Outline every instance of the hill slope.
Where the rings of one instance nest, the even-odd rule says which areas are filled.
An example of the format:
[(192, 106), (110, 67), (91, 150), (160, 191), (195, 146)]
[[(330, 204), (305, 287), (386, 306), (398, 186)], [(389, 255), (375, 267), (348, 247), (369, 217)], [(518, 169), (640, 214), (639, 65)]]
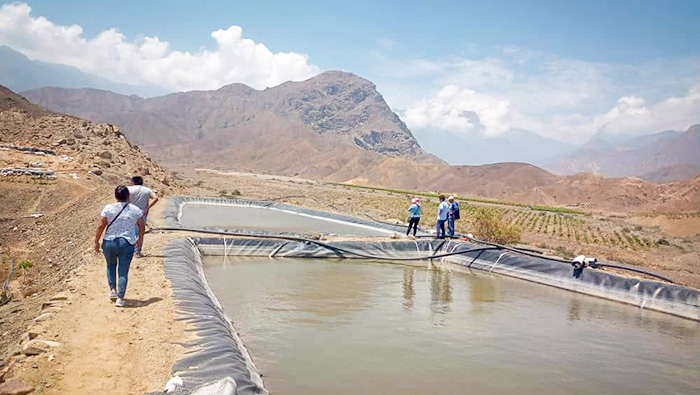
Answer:
[(30, 102), (28, 100), (12, 91), (4, 86), (0, 85), (0, 112), (8, 110), (14, 110), (26, 112), (33, 117), (39, 117), (47, 114), (48, 113), (45, 109)]
[(81, 177), (89, 177), (86, 172), (91, 170), (102, 178), (114, 184), (126, 182), (126, 177), (135, 174), (143, 174), (150, 184), (161, 190), (168, 190), (173, 179), (144, 152), (128, 141), (118, 127), (106, 124), (97, 124), (70, 116), (48, 112), (23, 98), (5, 87), (0, 86), (0, 138), (0, 143), (53, 150), (60, 155), (65, 155), (71, 158), (65, 164), (65, 169), (70, 169)]

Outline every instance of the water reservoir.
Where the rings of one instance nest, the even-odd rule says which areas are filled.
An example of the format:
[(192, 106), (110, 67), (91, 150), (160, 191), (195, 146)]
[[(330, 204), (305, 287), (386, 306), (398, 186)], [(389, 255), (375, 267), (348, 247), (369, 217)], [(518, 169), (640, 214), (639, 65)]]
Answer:
[(208, 257), (203, 260), (207, 280), (259, 368), (267, 389), (274, 394), (560, 394), (564, 393), (587, 394), (700, 394), (700, 328), (697, 322), (541, 285), (481, 272), (469, 273), (387, 263), (345, 260), (244, 257)]
[(357, 223), (348, 222), (337, 219), (306, 214), (282, 209), (253, 206), (243, 207), (219, 205), (197, 204), (182, 205), (182, 216), (178, 225), (189, 228), (242, 229), (257, 231), (299, 233), (323, 233), (341, 235), (372, 236), (384, 236), (391, 235), (392, 231)]

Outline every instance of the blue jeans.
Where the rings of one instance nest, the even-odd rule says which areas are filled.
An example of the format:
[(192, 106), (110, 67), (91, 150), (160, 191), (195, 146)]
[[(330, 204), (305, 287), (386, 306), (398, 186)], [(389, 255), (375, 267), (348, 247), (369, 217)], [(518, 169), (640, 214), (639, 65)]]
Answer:
[(442, 220), (438, 219), (437, 222), (436, 227), (437, 237), (440, 238), (444, 238), (445, 236), (445, 224), (446, 220)]
[(110, 289), (117, 289), (117, 294), (119, 298), (124, 298), (127, 286), (129, 267), (134, 254), (134, 246), (129, 243), (125, 238), (117, 238), (113, 240), (103, 240), (102, 249), (107, 262), (107, 279)]
[(447, 232), (447, 236), (452, 237), (454, 237), (455, 229), (455, 218), (451, 217), (448, 217), (447, 221), (448, 225)]

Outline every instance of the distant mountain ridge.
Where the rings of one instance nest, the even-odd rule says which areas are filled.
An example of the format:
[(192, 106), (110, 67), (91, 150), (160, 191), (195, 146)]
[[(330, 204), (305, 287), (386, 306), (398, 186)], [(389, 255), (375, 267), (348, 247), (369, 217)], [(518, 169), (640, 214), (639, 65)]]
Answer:
[(5, 86), (17, 92), (48, 86), (71, 88), (83, 88), (88, 87), (102, 89), (129, 95), (135, 94), (144, 97), (151, 97), (169, 93), (169, 91), (158, 86), (135, 85), (116, 83), (105, 78), (84, 72), (74, 67), (38, 61), (31, 60), (24, 55), (6, 46), (0, 46), (0, 84)]
[(684, 132), (668, 131), (626, 139), (618, 138), (616, 142), (608, 142), (604, 136), (598, 136), (576, 151), (545, 166), (549, 170), (555, 173), (564, 175), (585, 172), (596, 172), (611, 177), (635, 176), (653, 182), (666, 182), (679, 181), (691, 178), (700, 173), (700, 125), (694, 125)]
[(623, 210), (688, 210), (700, 206), (699, 177), (690, 183), (656, 185), (637, 179), (611, 179), (590, 173), (566, 177), (558, 176), (530, 164), (509, 162), (477, 166), (452, 166), (424, 151), (408, 128), (389, 108), (372, 83), (352, 74), (341, 72), (327, 72), (306, 81), (289, 83), (259, 91), (241, 84), (231, 84), (214, 91), (194, 91), (147, 99), (91, 89), (44, 88), (23, 92), (30, 100), (55, 111), (118, 125), (129, 139), (141, 145), (165, 163), (304, 177), (327, 181), (462, 194), (532, 204), (567, 204)]
[[(33, 101), (53, 110), (103, 122), (109, 122), (120, 125), (134, 142), (149, 148), (156, 154), (168, 156), (177, 152), (183, 159), (202, 158), (216, 159), (221, 164), (245, 164), (235, 159), (222, 159), (229, 150), (236, 150), (240, 159), (244, 147), (248, 152), (264, 150), (292, 151), (311, 142), (314, 146), (307, 155), (316, 155), (342, 148), (349, 149), (353, 147), (391, 157), (401, 157), (421, 162), (442, 163), (439, 159), (424, 152), (404, 123), (390, 109), (372, 83), (349, 73), (327, 72), (304, 82), (288, 82), (273, 88), (258, 91), (241, 84), (231, 84), (214, 91), (192, 91), (148, 99), (91, 89), (43, 88), (22, 93)], [(265, 167), (275, 161), (271, 159), (254, 167)], [(253, 157), (245, 163), (253, 167), (256, 161)]]

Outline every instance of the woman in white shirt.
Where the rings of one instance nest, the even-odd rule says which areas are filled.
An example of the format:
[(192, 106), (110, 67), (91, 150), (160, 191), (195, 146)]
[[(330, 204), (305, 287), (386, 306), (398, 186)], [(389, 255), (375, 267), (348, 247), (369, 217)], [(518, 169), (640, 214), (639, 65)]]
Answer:
[[(115, 306), (120, 307), (125, 307), (124, 298), (127, 286), (129, 267), (136, 247), (140, 247), (143, 241), (144, 229), (143, 213), (137, 206), (128, 203), (129, 197), (129, 189), (125, 186), (121, 185), (115, 188), (115, 197), (117, 201), (104, 207), (96, 232), (95, 241), (95, 252), (100, 251), (100, 238), (104, 231), (104, 237), (102, 243), (102, 250), (106, 259), (107, 267), (107, 279), (110, 290), (110, 300), (116, 300)], [(138, 225), (138, 234), (134, 231)]]

